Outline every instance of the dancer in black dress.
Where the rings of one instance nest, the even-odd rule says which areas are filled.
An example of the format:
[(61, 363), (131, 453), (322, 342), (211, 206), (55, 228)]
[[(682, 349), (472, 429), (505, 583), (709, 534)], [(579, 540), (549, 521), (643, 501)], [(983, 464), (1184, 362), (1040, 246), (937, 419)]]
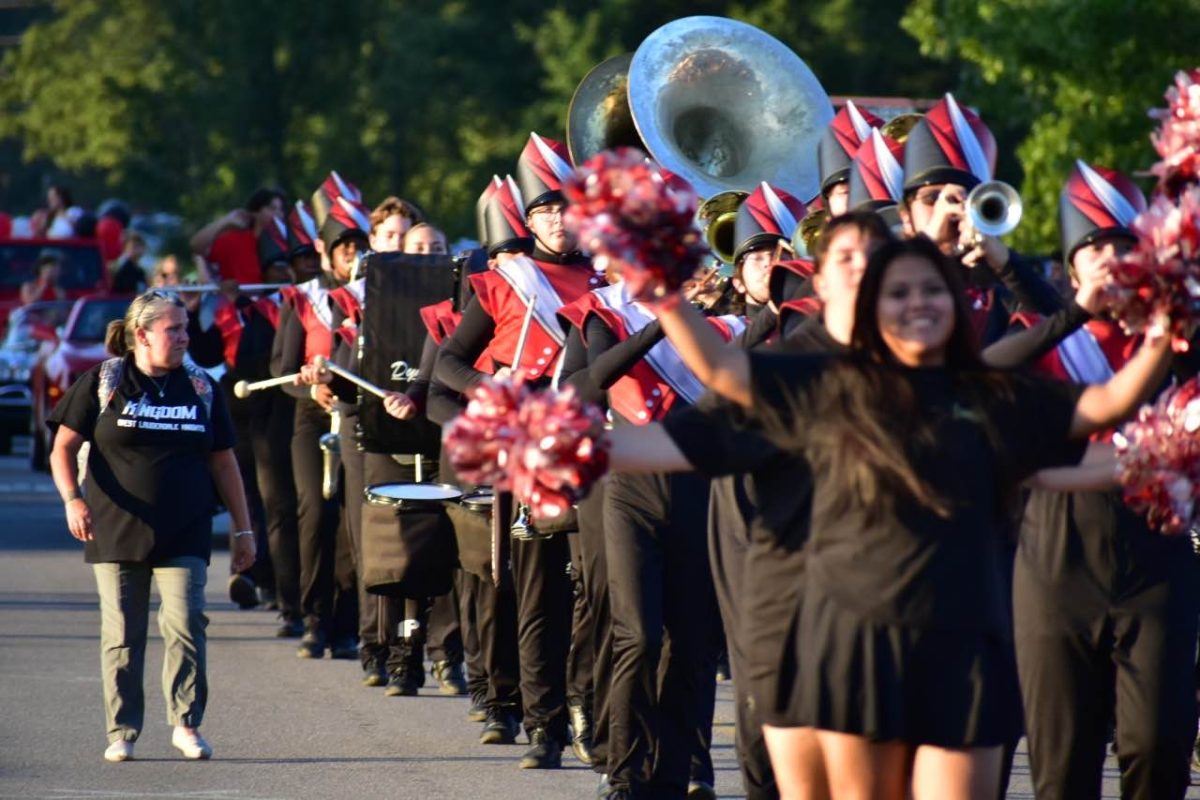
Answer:
[[(947, 796), (992, 797), (998, 784), (1001, 745), (1017, 728), (1015, 673), (1005, 639), (1007, 614), (1001, 589), (999, 531), (1013, 487), (1039, 468), (1078, 459), (1079, 448), (1065, 445), (1129, 414), (1164, 368), (1166, 343), (1151, 344), (1107, 385), (1082, 389), (985, 369), (972, 342), (967, 308), (956, 274), (929, 241), (888, 244), (872, 257), (858, 295), (853, 343), (860, 356), (847, 360), (754, 353), (726, 347), (705, 382), (763, 422), (773, 443), (810, 461), (815, 481), (808, 563), (797, 633), (809, 645), (795, 666), (801, 718), (816, 729), (834, 796), (859, 793), (903, 797), (910, 773), (917, 793), (935, 786)], [(662, 468), (663, 455), (646, 436), (628, 437), (614, 434), (614, 462), (619, 469)], [(659, 316), (669, 335), (688, 324), (686, 315), (665, 308)], [(776, 771), (782, 797), (801, 797), (789, 775)], [(786, 738), (771, 743), (772, 750), (790, 745)]]

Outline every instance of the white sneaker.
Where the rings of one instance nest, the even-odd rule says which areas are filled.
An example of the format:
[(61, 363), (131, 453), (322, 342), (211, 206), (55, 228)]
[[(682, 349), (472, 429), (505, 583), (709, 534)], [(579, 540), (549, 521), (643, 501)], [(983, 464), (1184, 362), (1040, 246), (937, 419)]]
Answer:
[(106, 761), (115, 763), (127, 761), (133, 759), (133, 755), (134, 743), (123, 739), (114, 741), (105, 749), (104, 758)]
[(212, 754), (212, 749), (202, 736), (195, 729), (191, 729), (181, 726), (175, 726), (172, 737), (172, 745), (180, 751), (186, 759), (199, 760), (209, 759)]

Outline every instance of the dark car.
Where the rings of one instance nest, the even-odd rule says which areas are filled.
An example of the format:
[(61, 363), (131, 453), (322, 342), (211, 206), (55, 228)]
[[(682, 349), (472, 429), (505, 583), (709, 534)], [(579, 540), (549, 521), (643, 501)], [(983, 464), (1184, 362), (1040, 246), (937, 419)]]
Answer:
[(127, 297), (101, 296), (81, 298), (74, 303), (55, 346), (45, 359), (40, 359), (34, 366), (31, 379), (33, 399), (32, 430), (34, 440), (31, 459), (33, 469), (46, 470), (50, 441), (46, 420), (57, 403), (77, 377), (106, 358), (104, 340), (108, 323), (123, 317), (133, 298)]
[(32, 397), (31, 380), (32, 372), (40, 354), (45, 357), (56, 341), (56, 329), (64, 324), (73, 303), (65, 300), (34, 303), (17, 309), (9, 315), (7, 329), (0, 343), (0, 455), (11, 452), (13, 435), (26, 435), (31, 430)]
[(98, 243), (95, 239), (0, 239), (0, 325), (4, 322), (10, 312), (20, 305), (19, 294), (22, 284), (35, 278), (38, 259), (44, 255), (55, 254), (61, 263), (59, 283), (69, 301), (88, 295), (104, 294), (109, 291), (110, 277), (103, 261)]

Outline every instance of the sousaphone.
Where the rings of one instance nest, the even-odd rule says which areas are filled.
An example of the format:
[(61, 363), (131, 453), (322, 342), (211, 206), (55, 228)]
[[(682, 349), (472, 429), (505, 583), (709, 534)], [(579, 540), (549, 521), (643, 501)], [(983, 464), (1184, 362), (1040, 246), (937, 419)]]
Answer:
[(567, 117), (566, 141), (573, 166), (578, 166), (593, 156), (603, 151), (623, 146), (635, 147), (645, 151), (646, 147), (639, 135), (629, 108), (628, 89), (628, 74), (633, 55), (626, 53), (608, 59), (593, 68), (578, 85), (571, 99)]
[(700, 196), (710, 198), (727, 191), (751, 191), (764, 180), (799, 197), (814, 197), (819, 191), (817, 144), (834, 113), (828, 95), (807, 65), (788, 47), (754, 26), (724, 18), (697, 15), (673, 21), (653, 32), (638, 48), (629, 66), (628, 83), (629, 106), (636, 129), (648, 152), (661, 165), (689, 182)]

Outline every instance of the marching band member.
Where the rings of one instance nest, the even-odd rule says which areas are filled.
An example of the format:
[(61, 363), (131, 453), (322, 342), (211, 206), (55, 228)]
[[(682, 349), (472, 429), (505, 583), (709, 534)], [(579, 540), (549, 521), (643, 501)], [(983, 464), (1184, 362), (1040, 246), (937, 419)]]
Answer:
[[(321, 434), (330, 432), (330, 413), (335, 407), (335, 397), (327, 385), (285, 387), (297, 399), (292, 447), (292, 463), (298, 499), (301, 567), (301, 605), (305, 629), (297, 655), (306, 658), (321, 658), (332, 642), (331, 655), (338, 658), (358, 658), (353, 591), (335, 604), (335, 561), (337, 557), (338, 511), (336, 498), (326, 499), (322, 496), (322, 456), (318, 444)], [(349, 197), (334, 193), (344, 184), (331, 178), (322, 188), (329, 191), (323, 202), (329, 213), (319, 226), (319, 238), (313, 241), (314, 248), (329, 265), (329, 270), (290, 291), (290, 303), (283, 307), (272, 353), (272, 375), (279, 376), (296, 373), (316, 355), (331, 358), (334, 334), (329, 292), (348, 282), (360, 251), (367, 249), (368, 213), (354, 193)]]
[[(526, 222), (536, 242), (531, 257), (510, 260), (495, 270), (472, 278), (476, 293), (455, 332), (442, 347), (435, 371), (436, 379), (457, 392), (465, 392), (491, 372), (502, 375), (517, 370), (532, 382), (548, 382), (561, 353), (564, 337), (554, 314), (559, 308), (600, 283), (588, 260), (576, 250), (576, 243), (563, 227), (561, 181), (570, 169), (565, 146), (532, 133), (518, 163), (517, 178), (525, 204)], [(531, 746), (520, 763), (523, 768), (557, 768), (561, 762), (561, 751), (567, 735), (565, 676), (571, 624), (571, 587), (564, 570), (570, 557), (564, 534), (512, 543), (512, 570), (517, 593), (522, 703)], [(533, 315), (519, 363), (515, 363), (517, 342), (530, 300)]]
[(836, 114), (820, 140), (817, 149), (821, 197), (830, 216), (839, 216), (849, 210), (848, 197), (851, 162), (859, 148), (883, 122), (880, 118), (848, 99)]

